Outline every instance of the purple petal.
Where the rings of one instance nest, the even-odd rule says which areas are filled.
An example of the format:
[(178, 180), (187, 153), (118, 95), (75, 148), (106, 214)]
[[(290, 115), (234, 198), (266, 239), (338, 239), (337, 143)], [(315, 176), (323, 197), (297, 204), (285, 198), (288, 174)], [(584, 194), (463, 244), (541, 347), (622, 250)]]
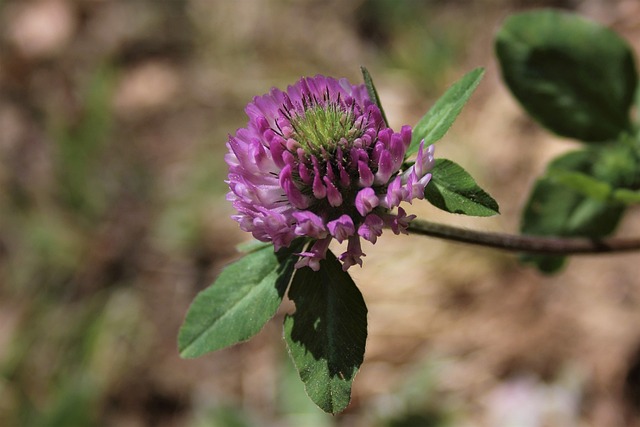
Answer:
[(327, 197), (329, 204), (333, 207), (339, 207), (343, 202), (342, 195), (332, 182), (331, 182), (326, 175), (323, 179), (326, 186)]
[(317, 271), (320, 269), (320, 260), (325, 259), (327, 250), (332, 239), (331, 237), (327, 237), (327, 238), (316, 241), (309, 251), (296, 254), (302, 256), (295, 265), (296, 270), (297, 269), (307, 266), (311, 268), (312, 270)]
[(302, 236), (306, 236), (318, 239), (322, 239), (328, 237), (328, 232), (323, 220), (317, 215), (309, 211), (299, 211), (292, 214), (297, 221), (297, 224), (295, 228), (295, 234)]
[(287, 164), (282, 170), (279, 177), (280, 185), (285, 192), (286, 196), (293, 206), (299, 209), (304, 209), (308, 207), (311, 201), (305, 196), (302, 193), (297, 187), (293, 181), (292, 174), (292, 168), (290, 164)]
[(391, 209), (399, 205), (404, 198), (404, 194), (405, 190), (402, 186), (401, 181), (401, 177), (397, 176), (389, 185), (387, 191), (386, 200), (385, 198), (387, 208)]
[(378, 169), (376, 173), (374, 182), (377, 184), (384, 184), (388, 182), (391, 176), (395, 171), (393, 167), (393, 161), (390, 152), (386, 150), (380, 154), (380, 158), (378, 164)]
[(393, 131), (389, 128), (388, 128), (381, 130), (378, 134), (378, 139), (383, 145), (386, 149), (389, 149), (391, 138)]
[(405, 148), (405, 150), (410, 146), (412, 135), (412, 128), (407, 125), (403, 125), (400, 132)]
[(269, 148), (273, 160), (276, 165), (281, 168), (284, 167), (285, 163), (283, 159), (283, 154), (286, 150), (285, 142), (280, 136), (275, 136), (269, 144)]
[(340, 243), (350, 236), (355, 233), (355, 227), (353, 221), (349, 216), (345, 214), (335, 220), (331, 221), (327, 224), (327, 227), (332, 236)]
[(326, 197), (327, 191), (327, 189), (322, 182), (321, 176), (320, 174), (316, 172), (314, 176), (313, 184), (312, 188), (313, 194), (316, 199), (320, 200)]
[(353, 236), (349, 238), (348, 244), (347, 251), (341, 254), (339, 258), (343, 263), (342, 267), (343, 271), (347, 271), (350, 267), (357, 264), (362, 267), (362, 261), (361, 257), (366, 255), (361, 250), (360, 238), (357, 236)]
[(355, 204), (356, 208), (360, 214), (364, 217), (376, 207), (379, 205), (379, 199), (374, 190), (370, 187), (366, 187), (359, 191), (355, 199)]
[(374, 176), (371, 170), (367, 164), (363, 161), (358, 161), (358, 165), (359, 181), (358, 183), (360, 187), (369, 187), (373, 184), (374, 180)]
[(398, 209), (398, 213), (392, 220), (390, 224), (392, 231), (396, 234), (408, 234), (407, 229), (410, 223), (417, 215), (406, 215), (406, 212), (400, 206)]
[(378, 216), (374, 214), (369, 214), (365, 219), (364, 223), (358, 228), (358, 235), (359, 235), (366, 240), (374, 244), (376, 243), (377, 239), (382, 233), (384, 225), (384, 221)]
[(401, 166), (404, 160), (405, 149), (404, 144), (400, 135), (398, 134), (393, 134), (391, 138), (390, 146), (389, 151), (391, 155), (392, 161), (392, 167), (394, 172), (398, 170)]

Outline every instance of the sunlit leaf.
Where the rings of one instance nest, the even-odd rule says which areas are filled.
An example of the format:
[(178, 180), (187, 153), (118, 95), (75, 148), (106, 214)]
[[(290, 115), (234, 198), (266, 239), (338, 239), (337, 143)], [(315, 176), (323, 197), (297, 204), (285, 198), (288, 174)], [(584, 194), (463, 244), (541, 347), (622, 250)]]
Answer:
[(433, 205), (448, 212), (473, 216), (491, 216), (499, 214), (499, 207), (496, 201), (487, 193), (479, 187), (475, 181), (462, 167), (447, 159), (437, 159), (431, 172), (432, 178), (425, 190), (425, 198)]
[(178, 340), (179, 351), (182, 357), (188, 358), (197, 357), (209, 352), (229, 346), (248, 339), (255, 335), (276, 312), (282, 300), (293, 273), (296, 257), (291, 255), (293, 248), (274, 253), (272, 245), (254, 251), (225, 268), (213, 285), (198, 294), (188, 311), (185, 321), (181, 328)]
[(330, 251), (325, 260), (321, 261), (321, 268), (317, 273), (307, 267), (297, 270), (294, 276), (288, 296), (296, 305), (295, 313), (286, 317), (284, 325), (284, 332), (289, 351), (310, 398), (325, 412), (334, 413), (340, 412), (349, 404), (352, 382), (363, 360), (367, 333), (367, 310), (363, 297), (348, 273), (342, 271), (340, 263)]
[(406, 155), (407, 157), (417, 153), (421, 142), (424, 138), (425, 147), (439, 140), (445, 135), (480, 82), (484, 74), (484, 69), (480, 68), (476, 68), (464, 76), (450, 87), (436, 102), (432, 107), (420, 120), (413, 129), (411, 144), (407, 150)]
[(640, 204), (640, 191), (636, 190), (637, 191), (625, 189), (618, 189), (613, 192), (613, 200), (617, 201), (626, 205), (633, 205)]
[(271, 246), (272, 248), (273, 244), (268, 242), (263, 242), (255, 239), (251, 239), (253, 240), (246, 241), (236, 245), (236, 250), (241, 253), (249, 253)]

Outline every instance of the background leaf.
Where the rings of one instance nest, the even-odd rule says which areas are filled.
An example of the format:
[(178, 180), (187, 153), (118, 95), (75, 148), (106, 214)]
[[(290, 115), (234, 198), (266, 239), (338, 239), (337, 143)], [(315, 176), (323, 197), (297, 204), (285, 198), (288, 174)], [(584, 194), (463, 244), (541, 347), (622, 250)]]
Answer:
[(296, 271), (288, 296), (295, 302), (296, 310), (294, 314), (286, 317), (284, 325), (285, 338), (292, 358), (309, 397), (325, 412), (334, 413), (340, 412), (349, 404), (352, 382), (363, 360), (367, 333), (367, 309), (362, 295), (349, 275), (341, 269), (341, 265), (332, 253), (328, 251), (326, 260), (321, 261), (321, 267), (318, 273), (306, 267)]
[(626, 205), (633, 205), (640, 204), (640, 191), (636, 191), (625, 189), (618, 189), (613, 192), (613, 199)]
[(406, 152), (406, 158), (418, 152), (419, 146), (422, 139), (425, 139), (425, 146), (430, 145), (439, 140), (445, 135), (480, 82), (484, 74), (484, 69), (480, 68), (476, 68), (464, 76), (450, 87), (436, 102), (432, 107), (420, 120), (413, 129), (412, 140), (410, 145)]
[(620, 133), (630, 131), (630, 107), (634, 98), (637, 81), (637, 75), (632, 52), (626, 42), (613, 32), (597, 24), (572, 14), (549, 10), (519, 13), (506, 20), (496, 37), (496, 51), (504, 79), (510, 89), (529, 114), (550, 130), (560, 135), (590, 142), (595, 142), (616, 139)]
[[(616, 158), (624, 162), (625, 152), (621, 147), (608, 147), (604, 149), (589, 149), (571, 152), (560, 157), (550, 164), (546, 175), (537, 181), (523, 213), (521, 228), (522, 234), (575, 237), (603, 237), (613, 232), (624, 212), (624, 207), (621, 203), (593, 198), (574, 188), (556, 180), (553, 175), (558, 176), (558, 172), (567, 172), (573, 174), (581, 174), (617, 187), (629, 178), (617, 166)], [(533, 263), (543, 272), (551, 273), (560, 269), (564, 263), (564, 257), (533, 255), (524, 255), (523, 261)]]
[(491, 216), (499, 214), (499, 207), (496, 201), (487, 193), (479, 187), (475, 181), (462, 167), (447, 159), (437, 159), (431, 172), (433, 177), (425, 189), (425, 198), (433, 205), (448, 212), (473, 216)]
[(213, 285), (198, 294), (188, 311), (185, 321), (181, 328), (178, 340), (179, 351), (182, 357), (191, 358), (247, 340), (260, 331), (266, 322), (276, 313), (292, 276), (296, 257), (290, 254), (300, 249), (300, 243), (276, 254), (271, 246), (256, 250), (225, 268)]
[(607, 183), (580, 172), (555, 169), (551, 169), (546, 175), (551, 181), (565, 186), (587, 197), (601, 201), (607, 201), (612, 195), (612, 187)]

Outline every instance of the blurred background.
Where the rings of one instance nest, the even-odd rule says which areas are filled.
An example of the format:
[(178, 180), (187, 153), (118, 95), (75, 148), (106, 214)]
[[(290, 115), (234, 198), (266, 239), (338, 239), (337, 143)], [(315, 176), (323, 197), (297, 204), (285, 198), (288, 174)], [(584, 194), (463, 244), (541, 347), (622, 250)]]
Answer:
[[(415, 123), (447, 86), (478, 65), (488, 68), (486, 77), (453, 129), (437, 146), (436, 156), (450, 158), (465, 167), (500, 204), (502, 216), (489, 219), (458, 218), (418, 202), (407, 210), (424, 218), (480, 229), (514, 232), (530, 186), (550, 158), (577, 145), (550, 135), (527, 118), (502, 85), (492, 51), (492, 38), (505, 16), (522, 9), (550, 6), (573, 10), (613, 28), (640, 50), (640, 2), (633, 0), (404, 0), (0, 0), (0, 426), (239, 426), (640, 426), (640, 263), (638, 254), (574, 258), (563, 273), (548, 278), (520, 265), (512, 255), (414, 236), (384, 235), (375, 247), (367, 246), (364, 269), (350, 269), (369, 306), (369, 335), (364, 364), (355, 381), (351, 406), (340, 416), (326, 416), (307, 399), (286, 352), (280, 329), (284, 313), (293, 309), (290, 303), (252, 341), (194, 360), (180, 360), (176, 347), (177, 332), (190, 302), (236, 255), (234, 246), (248, 238), (229, 217), (223, 157), (227, 135), (246, 124), (243, 107), (256, 95), (293, 83), (301, 76), (324, 74), (360, 82), (359, 65), (366, 65), (374, 77), (392, 127)], [(640, 236), (639, 212), (629, 212), (618, 234)]]

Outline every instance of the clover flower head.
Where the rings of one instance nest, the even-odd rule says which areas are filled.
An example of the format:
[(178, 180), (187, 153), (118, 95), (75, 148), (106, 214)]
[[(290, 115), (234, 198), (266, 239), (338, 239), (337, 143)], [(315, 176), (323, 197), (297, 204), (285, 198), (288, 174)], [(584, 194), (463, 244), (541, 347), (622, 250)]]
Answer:
[(347, 241), (347, 250), (339, 256), (345, 271), (352, 265), (362, 265), (361, 238), (375, 244), (385, 226), (397, 234), (405, 232), (414, 215), (409, 215), (399, 206), (402, 201), (411, 203), (414, 198), (422, 199), (434, 161), (433, 146), (425, 147), (421, 144), (414, 164), (402, 171), (406, 151), (410, 144), (412, 129), (404, 125), (398, 133), (386, 126), (379, 107), (369, 98), (365, 85), (352, 85), (345, 79), (338, 80), (322, 76), (302, 79), (284, 91), (274, 88), (268, 94), (254, 98), (245, 110), (249, 118), (248, 125), (229, 137), (226, 161), (229, 166), (228, 182), (230, 190), (227, 197), (238, 212), (233, 217), (244, 231), (251, 232), (256, 239), (274, 244), (276, 250), (288, 246), (299, 236), (313, 240), (296, 263), (297, 268), (308, 266), (317, 271), (333, 238), (340, 243)]

